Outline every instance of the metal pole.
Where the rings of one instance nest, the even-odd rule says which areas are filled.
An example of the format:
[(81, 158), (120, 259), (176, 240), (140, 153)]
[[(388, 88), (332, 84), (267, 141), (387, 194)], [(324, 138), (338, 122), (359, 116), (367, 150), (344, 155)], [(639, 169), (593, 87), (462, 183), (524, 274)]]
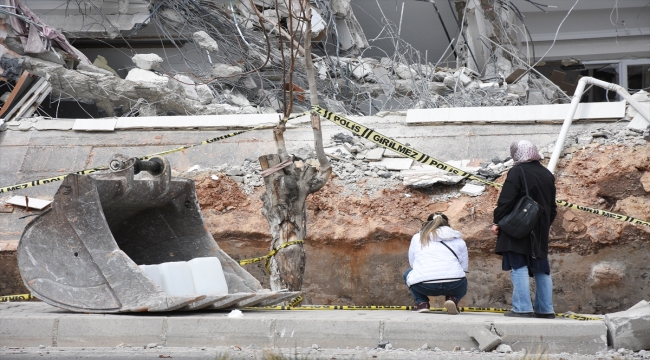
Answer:
[(637, 110), (646, 121), (650, 124), (650, 111), (644, 108), (635, 100), (631, 96), (624, 88), (616, 84), (609, 83), (590, 77), (582, 77), (579, 81), (572, 99), (570, 109), (565, 119), (556, 143), (547, 168), (552, 173), (556, 172), (554, 171), (563, 148), (569, 129), (571, 125), (585, 88), (586, 84), (591, 84), (611, 91), (615, 91), (630, 104), (633, 108)]

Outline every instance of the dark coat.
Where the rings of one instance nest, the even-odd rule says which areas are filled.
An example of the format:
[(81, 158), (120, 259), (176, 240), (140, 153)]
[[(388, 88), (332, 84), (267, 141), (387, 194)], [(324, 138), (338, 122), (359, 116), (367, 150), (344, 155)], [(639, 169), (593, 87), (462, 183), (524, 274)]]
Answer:
[(520, 164), (514, 167), (509, 171), (498, 200), (497, 206), (494, 211), (494, 223), (498, 223), (503, 217), (510, 213), (519, 200), (526, 194), (522, 177), (523, 173), (519, 167), (524, 168), (529, 194), (544, 210), (539, 222), (534, 230), (535, 238), (527, 239), (516, 239), (501, 230), (497, 238), (495, 253), (500, 254), (509, 251), (530, 256), (534, 253), (537, 258), (547, 259), (548, 253), (548, 240), (550, 227), (557, 214), (557, 206), (555, 202), (556, 191), (554, 175), (536, 160), (526, 163)]

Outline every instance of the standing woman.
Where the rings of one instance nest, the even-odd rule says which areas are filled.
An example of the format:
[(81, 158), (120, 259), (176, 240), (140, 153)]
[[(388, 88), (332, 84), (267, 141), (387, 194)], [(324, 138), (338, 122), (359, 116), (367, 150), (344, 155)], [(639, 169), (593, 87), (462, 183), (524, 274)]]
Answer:
[(467, 292), (467, 281), (465, 274), (468, 269), (468, 251), (461, 233), (449, 227), (449, 218), (443, 213), (430, 214), (420, 231), (412, 237), (408, 255), (411, 268), (404, 275), (404, 279), (417, 305), (412, 311), (417, 312), (428, 312), (430, 309), (428, 296), (445, 296), (445, 307), (448, 314), (458, 315), (458, 302)]
[[(505, 316), (551, 318), (555, 317), (552, 300), (552, 282), (548, 257), (548, 240), (550, 227), (557, 214), (555, 199), (556, 191), (554, 175), (540, 163), (541, 157), (535, 145), (526, 140), (514, 141), (510, 146), (510, 152), (515, 165), (508, 173), (496, 207), (494, 211), (494, 222), (490, 230), (497, 236), (495, 253), (502, 255), (502, 270), (511, 272), (511, 278), (513, 285), (512, 310), (504, 313)], [(529, 196), (541, 206), (543, 211), (537, 224), (530, 235), (522, 239), (515, 238), (499, 228), (498, 222), (511, 212), (520, 199), (526, 195), (525, 184), (527, 184)], [(531, 300), (529, 276), (535, 278), (536, 289), (534, 307)]]

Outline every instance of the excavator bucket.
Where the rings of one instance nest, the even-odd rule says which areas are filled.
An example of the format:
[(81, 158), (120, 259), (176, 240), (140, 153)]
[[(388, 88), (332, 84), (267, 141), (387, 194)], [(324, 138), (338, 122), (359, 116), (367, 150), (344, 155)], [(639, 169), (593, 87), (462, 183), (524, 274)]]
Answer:
[[(111, 160), (109, 170), (88, 175), (68, 175), (58, 189), (51, 207), (29, 223), (23, 232), (17, 251), (19, 270), (26, 286), (34, 296), (51, 305), (77, 312), (99, 313), (212, 309), (277, 304), (297, 296), (299, 292), (277, 292), (262, 288), (258, 281), (218, 247), (203, 221), (192, 179), (171, 178), (171, 169), (166, 159), (157, 156), (147, 161), (116, 155)], [(198, 268), (186, 265), (201, 258), (213, 267)], [(225, 282), (221, 288), (214, 283)]]

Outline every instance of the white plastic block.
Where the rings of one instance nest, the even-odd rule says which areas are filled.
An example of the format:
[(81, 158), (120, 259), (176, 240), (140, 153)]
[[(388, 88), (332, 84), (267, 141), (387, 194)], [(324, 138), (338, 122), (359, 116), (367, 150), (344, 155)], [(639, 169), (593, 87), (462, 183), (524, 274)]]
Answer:
[(157, 285), (162, 289), (163, 289), (162, 278), (159, 267), (159, 265), (139, 265), (140, 269)]
[(193, 259), (188, 262), (192, 271), (195, 290), (197, 294), (206, 295), (228, 295), (228, 290), (227, 283), (219, 259), (215, 257), (203, 257)]
[(191, 266), (186, 262), (167, 262), (159, 265), (162, 282), (163, 290), (167, 293), (173, 296), (191, 296), (196, 294)]

